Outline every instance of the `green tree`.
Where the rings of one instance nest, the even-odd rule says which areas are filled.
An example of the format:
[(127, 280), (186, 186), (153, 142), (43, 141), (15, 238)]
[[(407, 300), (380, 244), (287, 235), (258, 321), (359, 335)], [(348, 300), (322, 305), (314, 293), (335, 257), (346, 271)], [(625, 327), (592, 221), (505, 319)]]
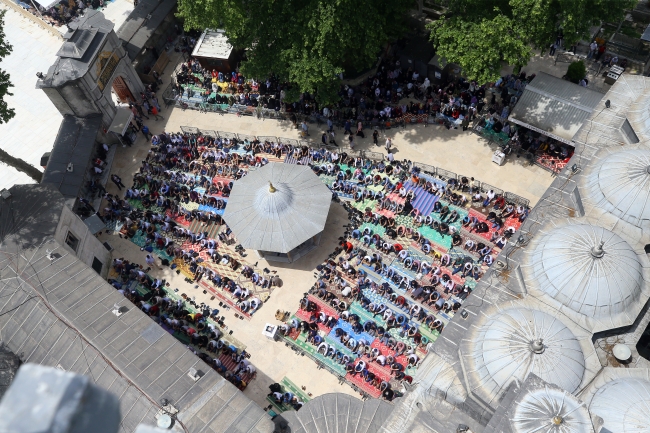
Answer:
[[(15, 116), (15, 109), (9, 108), (5, 98), (6, 95), (12, 95), (8, 88), (13, 87), (10, 81), (10, 76), (6, 71), (0, 68), (0, 124), (6, 123)], [(6, 40), (4, 29), (4, 24), (5, 10), (0, 10), (0, 61), (11, 53), (13, 47)]]
[(586, 69), (585, 65), (583, 61), (575, 61), (570, 64), (567, 71), (566, 75), (569, 80), (575, 83), (577, 83), (581, 80), (586, 76)]
[(636, 0), (456, 0), (449, 3), (449, 11), (446, 16), (428, 25), (431, 32), (431, 40), (436, 48), (439, 56), (450, 62), (456, 63), (461, 67), (468, 78), (483, 83), (498, 79), (502, 61), (514, 65), (525, 66), (535, 48), (545, 50), (555, 39), (560, 28), (564, 32), (565, 46), (590, 37), (590, 27), (605, 22), (619, 22), (623, 17), (624, 11), (634, 6)]
[(412, 0), (396, 0), (388, 1), (364, 0), (178, 0), (178, 13), (185, 21), (186, 29), (223, 28), (233, 47), (246, 50), (246, 59), (240, 67), (243, 74), (261, 79), (273, 73), (283, 80), (289, 81), (294, 87), (286, 98), (295, 97), (301, 92), (315, 93), (318, 101), (327, 104), (338, 100), (339, 75), (347, 70), (362, 70), (372, 66), (389, 40), (398, 36), (405, 30), (404, 21), (405, 12), (413, 5)]

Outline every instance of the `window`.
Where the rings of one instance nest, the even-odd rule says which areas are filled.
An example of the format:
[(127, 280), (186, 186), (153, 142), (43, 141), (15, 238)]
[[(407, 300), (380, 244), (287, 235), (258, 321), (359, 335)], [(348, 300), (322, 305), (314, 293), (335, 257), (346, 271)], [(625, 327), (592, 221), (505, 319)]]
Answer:
[(65, 243), (76, 252), (79, 244), (79, 240), (72, 232), (68, 231), (66, 236)]
[(92, 268), (100, 275), (103, 267), (103, 263), (100, 260), (95, 257), (92, 263)]

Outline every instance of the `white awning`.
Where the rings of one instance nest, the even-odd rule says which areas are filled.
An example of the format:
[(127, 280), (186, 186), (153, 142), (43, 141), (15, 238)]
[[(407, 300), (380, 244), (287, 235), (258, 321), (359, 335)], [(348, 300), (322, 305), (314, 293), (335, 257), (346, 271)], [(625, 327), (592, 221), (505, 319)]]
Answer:
[(118, 108), (115, 116), (108, 130), (109, 131), (123, 136), (133, 117), (133, 114), (130, 109), (126, 108)]
[(46, 9), (48, 9), (53, 6), (59, 3), (62, 0), (33, 0), (35, 1), (40, 5)]
[(543, 73), (539, 73), (532, 82), (527, 85), (521, 97), (515, 106), (508, 120), (538, 132), (565, 143), (570, 144), (573, 137), (603, 98), (603, 94), (562, 79)]

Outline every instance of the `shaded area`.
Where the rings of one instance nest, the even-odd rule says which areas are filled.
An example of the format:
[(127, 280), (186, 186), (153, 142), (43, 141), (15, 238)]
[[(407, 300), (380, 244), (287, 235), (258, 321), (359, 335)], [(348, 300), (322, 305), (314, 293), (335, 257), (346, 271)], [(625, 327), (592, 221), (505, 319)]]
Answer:
[(602, 99), (603, 94), (580, 86), (565, 80), (540, 72), (536, 78), (526, 87), (521, 98), (510, 115), (508, 120), (549, 136), (565, 143), (569, 144), (574, 136)]

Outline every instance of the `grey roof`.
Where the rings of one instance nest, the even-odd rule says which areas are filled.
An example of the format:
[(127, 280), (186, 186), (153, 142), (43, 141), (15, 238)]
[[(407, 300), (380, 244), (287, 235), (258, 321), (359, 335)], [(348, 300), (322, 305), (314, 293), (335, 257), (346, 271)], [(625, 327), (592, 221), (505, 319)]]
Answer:
[(650, 219), (650, 149), (636, 149), (619, 151), (606, 156), (594, 171), (590, 174), (589, 179), (590, 190), (599, 201), (602, 208), (623, 219), (637, 226), (648, 223)]
[(112, 122), (108, 129), (109, 132), (113, 132), (118, 134), (123, 135), (128, 127), (133, 117), (133, 114), (131, 110), (125, 107), (118, 107), (115, 116)]
[(556, 77), (540, 72), (531, 83), (527, 85), (521, 97), (509, 117), (509, 121), (526, 126), (569, 144), (573, 137), (598, 104), (602, 98), (603, 94)]
[[(282, 253), (287, 253), (307, 240), (320, 233), (324, 229), (331, 202), (332, 193), (313, 172), (309, 166), (278, 163), (270, 163), (260, 169), (250, 172), (243, 178), (235, 182), (223, 217), (240, 242), (245, 248)], [(276, 191), (271, 193), (269, 183), (271, 182)]]
[(134, 60), (146, 45), (150, 38), (165, 18), (176, 6), (176, 0), (141, 0), (137, 5), (126, 20), (116, 32), (131, 60)]
[(101, 12), (93, 10), (87, 10), (82, 18), (72, 21), (68, 26), (73, 30), (63, 35), (64, 43), (57, 54), (58, 58), (49, 69), (44, 79), (37, 81), (37, 88), (59, 87), (70, 81), (78, 79), (84, 76), (109, 34), (113, 28), (113, 23), (106, 19)]
[(585, 403), (570, 393), (556, 386), (547, 383), (532, 373), (523, 383), (514, 383), (509, 388), (507, 393), (500, 402), (498, 410), (490, 420), (483, 433), (532, 433), (536, 432), (555, 433), (594, 433), (603, 421), (599, 418), (591, 416)]
[(542, 388), (524, 393), (517, 402), (511, 421), (514, 433), (529, 433), (538, 431), (564, 433), (593, 433), (594, 429), (587, 406), (565, 390), (554, 387), (545, 386)]
[(308, 402), (297, 412), (285, 412), (280, 415), (280, 419), (276, 420), (276, 424), (288, 423), (288, 430), (292, 433), (375, 433), (382, 432), (386, 422), (392, 413), (393, 406), (383, 400), (373, 399), (362, 401), (349, 395), (340, 393), (333, 393), (319, 396)]
[[(65, 115), (61, 124), (42, 178), (42, 183), (54, 185), (66, 198), (70, 207), (74, 204), (74, 200), (78, 197), (83, 189), (95, 147), (96, 136), (102, 123), (101, 115), (85, 118)], [(73, 171), (68, 173), (67, 168), (69, 163), (73, 163)]]
[[(582, 381), (585, 369), (585, 359), (580, 343), (570, 329), (557, 318), (541, 311), (525, 308), (508, 308), (504, 310), (497, 309), (490, 313), (485, 313), (485, 319), (473, 329), (461, 343), (462, 358), (472, 391), (489, 405), (496, 402), (506, 388), (515, 380), (524, 381), (529, 373), (533, 373), (546, 381), (557, 385), (571, 392), (575, 391)], [(533, 345), (538, 339), (542, 345), (541, 352), (536, 352)]]
[(193, 56), (224, 59), (228, 59), (233, 49), (232, 45), (228, 43), (228, 39), (225, 35), (223, 30), (214, 30), (206, 29), (201, 36), (192, 53)]
[(615, 379), (607, 383), (595, 393), (589, 406), (590, 410), (603, 418), (605, 428), (612, 432), (621, 433), (642, 433), (650, 431), (650, 381), (643, 378), (627, 377)]
[(3, 396), (13, 381), (18, 369), (21, 364), (20, 358), (16, 355), (2, 342), (0, 342), (0, 399)]
[[(52, 366), (90, 376), (93, 382), (117, 395), (120, 400), (122, 419), (120, 431), (131, 432), (141, 421), (153, 425), (160, 399), (167, 398), (182, 414), (198, 412), (211, 402), (210, 416), (219, 411), (227, 413), (227, 417), (222, 416), (217, 424), (209, 424), (210, 417), (195, 417), (192, 432), (255, 432), (270, 431), (270, 420), (268, 415), (145, 314), (129, 302), (95, 272), (56, 242), (52, 236), (56, 227), (53, 208), (57, 205), (61, 208), (63, 200), (61, 194), (48, 185), (24, 185), (11, 188), (12, 198), (0, 202), (0, 319), (0, 333), (2, 340), (25, 361)], [(200, 371), (202, 376), (197, 382), (187, 375), (190, 367)], [(225, 405), (219, 405), (220, 400), (209, 400), (204, 397), (213, 395), (227, 396)], [(115, 304), (123, 307), (124, 313), (118, 317), (112, 313)], [(47, 257), (54, 252), (54, 261)]]
[(572, 310), (597, 320), (608, 319), (624, 312), (634, 303), (638, 302), (644, 285), (642, 266), (637, 255), (630, 245), (618, 235), (601, 227), (584, 224), (569, 224), (550, 230), (537, 239), (526, 264), (541, 290)]

